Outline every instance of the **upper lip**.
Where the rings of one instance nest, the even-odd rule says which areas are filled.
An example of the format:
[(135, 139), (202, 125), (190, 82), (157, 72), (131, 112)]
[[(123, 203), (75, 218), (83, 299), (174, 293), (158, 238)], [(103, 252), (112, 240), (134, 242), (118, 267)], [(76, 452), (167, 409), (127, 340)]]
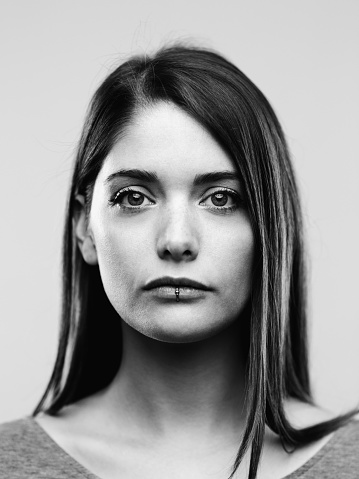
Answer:
[(177, 278), (166, 276), (167, 277), (162, 277), (151, 281), (145, 284), (144, 289), (149, 290), (154, 288), (163, 286), (182, 287), (189, 287), (203, 290), (208, 291), (212, 289), (200, 282), (187, 278), (183, 277)]

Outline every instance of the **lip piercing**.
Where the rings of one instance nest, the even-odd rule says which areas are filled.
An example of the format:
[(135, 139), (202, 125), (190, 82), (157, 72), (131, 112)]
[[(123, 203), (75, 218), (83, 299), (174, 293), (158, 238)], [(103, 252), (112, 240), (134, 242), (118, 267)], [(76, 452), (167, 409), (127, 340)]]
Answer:
[(178, 287), (176, 287), (175, 290), (176, 302), (179, 302), (179, 297), (180, 291)]

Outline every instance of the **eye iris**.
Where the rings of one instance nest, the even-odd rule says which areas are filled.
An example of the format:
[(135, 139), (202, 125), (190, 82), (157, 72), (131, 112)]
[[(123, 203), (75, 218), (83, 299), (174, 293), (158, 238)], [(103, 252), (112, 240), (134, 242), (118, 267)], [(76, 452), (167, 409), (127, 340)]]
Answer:
[(144, 196), (142, 194), (133, 192), (128, 194), (128, 203), (132, 206), (138, 206), (142, 204), (144, 200)]
[(216, 206), (225, 206), (228, 200), (228, 195), (225, 193), (216, 193), (210, 196), (213, 204)]

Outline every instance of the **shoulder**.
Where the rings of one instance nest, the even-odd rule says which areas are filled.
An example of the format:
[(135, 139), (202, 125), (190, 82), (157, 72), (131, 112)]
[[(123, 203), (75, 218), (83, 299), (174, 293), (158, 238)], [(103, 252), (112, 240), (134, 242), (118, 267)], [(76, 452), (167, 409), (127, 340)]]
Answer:
[(0, 478), (16, 478), (21, 477), (21, 471), (25, 470), (27, 463), (33, 452), (36, 445), (36, 434), (32, 431), (31, 418), (26, 418), (6, 423), (0, 425)]
[(289, 476), (288, 479), (295, 479), (299, 477), (307, 479), (316, 479), (319, 477), (357, 479), (359, 472), (359, 421), (354, 420), (336, 431), (329, 442), (299, 471), (302, 475), (298, 475)]
[[(0, 479), (16, 479), (45, 478), (60, 479), (63, 475), (64, 470), (62, 466), (63, 459), (51, 440), (46, 434), (38, 425), (32, 417), (27, 417), (19, 420), (6, 423), (0, 425)], [(69, 474), (65, 477), (71, 478), (78, 477)]]
[(332, 434), (330, 439), (313, 457), (294, 472), (285, 477), (285, 479), (302, 479), (335, 478), (358, 479), (359, 475), (359, 421), (354, 419), (340, 428)]
[[(320, 477), (326, 477), (330, 478), (343, 477), (350, 479), (358, 478), (359, 466), (359, 421), (354, 417), (351, 421), (338, 428), (333, 432), (323, 436), (320, 440), (309, 443), (296, 449), (292, 454), (288, 455), (280, 456), (281, 464), (288, 462), (287, 475), (283, 475), (287, 479), (316, 479)], [(289, 400), (285, 405), (287, 417), (293, 426), (300, 429), (323, 424), (336, 418), (336, 415), (332, 412), (326, 411), (321, 408), (294, 400)]]
[(344, 458), (355, 457), (359, 472), (359, 420), (355, 419), (346, 425), (341, 428), (337, 431), (328, 445), (331, 453)]
[(326, 410), (316, 405), (311, 404), (300, 401), (292, 398), (286, 400), (284, 405), (287, 418), (292, 425), (297, 428), (303, 428), (308, 427), (333, 419), (336, 415), (331, 411)]
[(31, 446), (33, 433), (31, 425), (32, 418), (25, 418), (14, 421), (0, 424), (0, 455), (5, 453), (10, 454)]

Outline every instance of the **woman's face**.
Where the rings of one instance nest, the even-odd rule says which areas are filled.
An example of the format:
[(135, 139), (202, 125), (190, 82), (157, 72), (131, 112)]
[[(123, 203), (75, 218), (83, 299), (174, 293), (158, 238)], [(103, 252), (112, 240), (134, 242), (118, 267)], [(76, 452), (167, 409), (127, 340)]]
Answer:
[(207, 338), (225, 329), (237, 319), (250, 294), (254, 244), (252, 228), (242, 198), (243, 190), (231, 160), (221, 147), (201, 125), (174, 104), (160, 103), (141, 111), (125, 131), (105, 160), (94, 187), (88, 232), (94, 244), (104, 287), (110, 301), (123, 320), (134, 329), (149, 337), (168, 342), (191, 342)]

